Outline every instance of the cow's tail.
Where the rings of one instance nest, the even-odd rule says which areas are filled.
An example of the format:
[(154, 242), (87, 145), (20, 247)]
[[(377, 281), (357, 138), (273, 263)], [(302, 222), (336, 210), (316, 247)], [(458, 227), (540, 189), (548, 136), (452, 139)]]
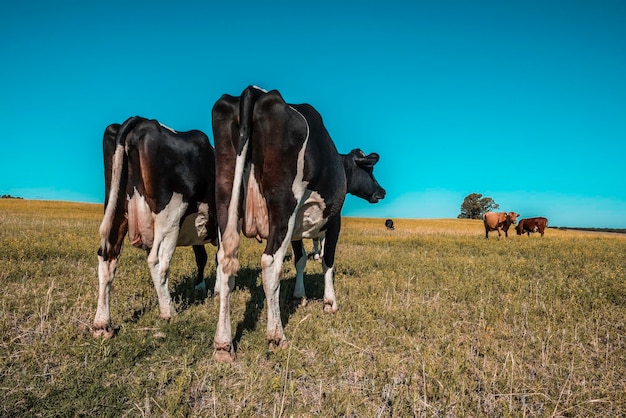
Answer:
[(112, 158), (110, 183), (108, 196), (106, 196), (105, 211), (103, 219), (99, 229), (100, 239), (101, 237), (100, 247), (102, 254), (107, 254), (112, 244), (109, 238), (113, 224), (114, 218), (120, 198), (122, 180), (122, 176), (124, 172), (124, 165), (128, 163), (125, 157), (126, 151), (126, 136), (142, 118), (136, 116), (128, 119), (120, 126), (115, 139), (115, 150)]
[(238, 155), (242, 154), (243, 149), (249, 140), (252, 127), (252, 123), (254, 106), (259, 97), (266, 92), (266, 91), (255, 86), (250, 86), (245, 89), (240, 98), (240, 119), (239, 130)]
[(230, 275), (235, 275), (239, 269), (239, 265), (237, 255), (240, 239), (239, 235), (238, 222), (239, 215), (238, 211), (239, 205), (243, 191), (244, 171), (248, 161), (250, 139), (253, 122), (253, 116), (255, 103), (262, 94), (266, 93), (266, 91), (255, 86), (249, 86), (242, 93), (240, 97), (239, 110), (239, 135), (237, 145), (237, 154), (233, 182), (233, 187), (228, 209), (228, 221), (221, 237), (221, 245), (222, 257), (220, 261), (224, 273)]

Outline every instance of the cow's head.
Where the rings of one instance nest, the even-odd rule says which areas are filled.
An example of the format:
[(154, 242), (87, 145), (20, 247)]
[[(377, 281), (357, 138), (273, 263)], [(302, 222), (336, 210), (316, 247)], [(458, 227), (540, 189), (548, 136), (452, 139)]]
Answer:
[(510, 220), (511, 224), (516, 224), (517, 222), (517, 217), (520, 216), (518, 213), (514, 212), (508, 212), (507, 214), (507, 218)]
[(379, 161), (379, 155), (375, 153), (366, 156), (360, 149), (354, 149), (348, 154), (344, 156), (343, 160), (344, 168), (346, 173), (347, 187), (347, 192), (363, 199), (371, 203), (376, 203), (385, 197), (386, 192), (378, 183), (373, 175), (373, 166)]

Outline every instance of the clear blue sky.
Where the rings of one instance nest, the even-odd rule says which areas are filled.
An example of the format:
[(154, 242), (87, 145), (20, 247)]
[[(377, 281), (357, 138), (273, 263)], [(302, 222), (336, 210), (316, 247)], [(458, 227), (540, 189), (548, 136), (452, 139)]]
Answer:
[(553, 226), (626, 227), (626, 2), (622, 0), (578, 1), (354, 1), (320, 0), (314, 2), (282, 1), (62, 1), (54, 2), (3, 2), (0, 8), (0, 82), (1, 112), (0, 193), (30, 198), (93, 202), (103, 202), (102, 134), (107, 125), (137, 115), (156, 119), (177, 130), (201, 129), (212, 139), (211, 106), (224, 93), (238, 95), (249, 83), (280, 91), (289, 103), (312, 103), (318, 110), (341, 153), (359, 147), (382, 156), (374, 172), (389, 195), (375, 206), (349, 195), (343, 215), (392, 218), (455, 218), (465, 195), (476, 192), (493, 198), (503, 211), (516, 211), (523, 216), (547, 216)]

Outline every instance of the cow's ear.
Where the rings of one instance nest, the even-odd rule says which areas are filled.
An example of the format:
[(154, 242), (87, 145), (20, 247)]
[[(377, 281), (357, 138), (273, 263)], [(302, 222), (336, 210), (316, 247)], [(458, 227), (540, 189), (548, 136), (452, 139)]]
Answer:
[(377, 163), (379, 159), (379, 155), (376, 153), (372, 153), (367, 156), (366, 157), (363, 153), (363, 156), (357, 156), (356, 158), (356, 162), (359, 166), (366, 167), (372, 167)]

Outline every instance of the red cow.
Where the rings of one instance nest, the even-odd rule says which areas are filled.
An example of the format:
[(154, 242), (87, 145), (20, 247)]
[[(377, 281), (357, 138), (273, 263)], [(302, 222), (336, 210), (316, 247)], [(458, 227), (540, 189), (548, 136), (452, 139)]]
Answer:
[(534, 217), (530, 218), (521, 219), (516, 227), (517, 235), (522, 235), (525, 231), (529, 237), (531, 232), (539, 232), (543, 238), (544, 231), (547, 227), (548, 222), (547, 218), (543, 217)]
[(515, 224), (517, 218), (519, 214), (512, 212), (486, 212), (483, 216), (484, 225), (485, 227), (486, 236), (487, 240), (489, 231), (497, 231), (499, 239), (501, 236), (501, 231), (504, 231), (506, 237), (508, 237), (508, 230), (511, 224)]

